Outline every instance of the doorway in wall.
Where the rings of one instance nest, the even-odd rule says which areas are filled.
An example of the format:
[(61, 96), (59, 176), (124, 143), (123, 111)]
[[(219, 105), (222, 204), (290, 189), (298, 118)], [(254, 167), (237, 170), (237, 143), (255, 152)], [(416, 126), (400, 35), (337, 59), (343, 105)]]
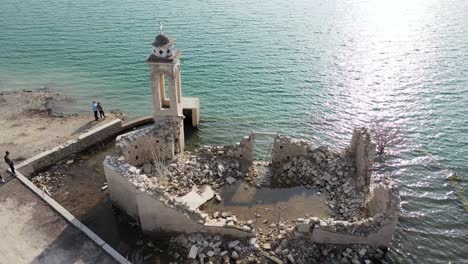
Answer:
[(273, 145), (274, 137), (277, 136), (277, 133), (267, 132), (252, 132), (253, 135), (255, 140), (254, 153), (253, 152), (254, 160), (259, 161), (271, 162), (271, 154)]

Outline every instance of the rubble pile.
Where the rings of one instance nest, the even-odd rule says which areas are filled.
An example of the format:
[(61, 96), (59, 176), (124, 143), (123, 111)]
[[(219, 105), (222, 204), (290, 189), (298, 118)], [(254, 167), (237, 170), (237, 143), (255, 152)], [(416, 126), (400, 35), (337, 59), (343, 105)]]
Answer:
[(376, 259), (382, 258), (384, 252), (378, 249), (363, 245), (356, 245), (344, 247), (332, 245), (319, 245), (312, 243), (307, 239), (301, 237), (297, 237), (289, 239), (276, 240), (272, 242), (258, 242), (256, 238), (252, 238), (245, 240), (229, 240), (217, 235), (209, 235), (197, 233), (189, 235), (183, 234), (171, 239), (170, 241), (169, 252), (175, 262), (171, 263), (185, 263), (188, 259), (196, 263), (206, 264), (221, 263), (275, 263), (279, 264), (288, 263), (334, 263), (338, 262), (343, 263), (363, 263), (367, 264), (376, 263)]
[[(186, 152), (179, 155), (168, 164), (166, 166), (158, 168), (158, 164), (150, 163), (144, 164), (142, 169), (146, 173), (151, 173), (152, 177), (166, 179), (165, 183), (162, 187), (171, 194), (179, 196), (183, 195), (189, 192), (195, 184), (196, 186), (209, 185), (215, 190), (219, 190), (226, 183), (231, 184), (238, 179), (243, 179), (248, 171), (246, 167), (242, 165), (242, 161), (231, 157), (224, 157), (212, 155), (195, 155), (189, 152)], [(150, 166), (151, 166), (151, 172), (147, 172)]]
[[(170, 250), (174, 259), (179, 262), (175, 263), (185, 263), (187, 259), (190, 260), (195, 260), (199, 263), (230, 263), (230, 260), (236, 261), (241, 259), (245, 261), (248, 259), (255, 259), (254, 251), (254, 247), (249, 244), (248, 241), (234, 240), (228, 240), (218, 235), (210, 235), (197, 233), (189, 235), (182, 234), (171, 239), (170, 244)], [(254, 262), (244, 262), (247, 263), (256, 263)]]
[(352, 160), (344, 154), (330, 152), (325, 150), (321, 150), (316, 152), (310, 157), (294, 157), (291, 161), (282, 163), (273, 175), (272, 182), (278, 186), (294, 186), (301, 185), (318, 188), (319, 192), (325, 193), (327, 197), (326, 203), (333, 209), (337, 220), (349, 220), (356, 221), (364, 216), (365, 200), (366, 194), (361, 192), (357, 192), (354, 186), (352, 178), (355, 169)]
[[(221, 221), (225, 223), (226, 227), (236, 227), (243, 230), (244, 231), (248, 232), (252, 232), (254, 229), (254, 222), (255, 221), (251, 220), (246, 221), (238, 220), (236, 216), (230, 212), (221, 212), (223, 213), (218, 212), (214, 212), (210, 217), (210, 220)], [(217, 200), (220, 197), (216, 197)]]
[(35, 175), (31, 178), (31, 182), (33, 183), (41, 189), (45, 191), (50, 195), (54, 194), (62, 188), (65, 184), (64, 180), (69, 173), (69, 166), (75, 161), (72, 159), (67, 161), (61, 162), (53, 166), (46, 171), (39, 173)]

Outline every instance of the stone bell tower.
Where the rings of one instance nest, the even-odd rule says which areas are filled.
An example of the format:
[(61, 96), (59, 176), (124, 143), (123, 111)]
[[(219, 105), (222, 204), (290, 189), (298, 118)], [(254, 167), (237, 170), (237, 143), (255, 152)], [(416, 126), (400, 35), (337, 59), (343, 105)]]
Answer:
[(152, 49), (147, 61), (150, 68), (150, 72), (153, 106), (153, 117), (156, 123), (160, 121), (171, 119), (177, 122), (181, 122), (180, 131), (179, 135), (175, 135), (175, 140), (179, 149), (175, 151), (179, 153), (184, 151), (184, 147), (183, 108), (179, 61), (181, 53), (178, 49), (174, 48), (175, 41), (169, 37), (163, 34), (162, 25), (160, 25), (160, 32), (157, 36), (152, 44)]

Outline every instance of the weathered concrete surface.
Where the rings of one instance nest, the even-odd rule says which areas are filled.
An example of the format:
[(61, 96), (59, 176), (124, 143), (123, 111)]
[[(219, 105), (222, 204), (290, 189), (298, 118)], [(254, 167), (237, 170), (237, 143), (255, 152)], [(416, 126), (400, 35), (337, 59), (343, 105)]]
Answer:
[(0, 186), (0, 263), (45, 263), (49, 264), (60, 263), (115, 263), (117, 262), (82, 232), (70, 224), (54, 210), (41, 199), (15, 178)]
[(214, 197), (215, 193), (210, 186), (204, 186), (203, 193), (199, 194), (199, 189), (195, 187), (192, 191), (181, 197), (176, 197), (175, 199), (177, 202), (184, 203), (188, 206), (190, 210), (195, 210), (203, 204)]
[(373, 165), (373, 161), (375, 156), (375, 150), (376, 146), (371, 141), (370, 135), (366, 128), (357, 128), (353, 130), (353, 134), (350, 145), (349, 150), (350, 155), (354, 158), (355, 162), (356, 172), (354, 176), (356, 187), (364, 191), (364, 189), (369, 187), (370, 183), (371, 173), (371, 169)]
[(192, 126), (196, 128), (197, 127), (199, 126), (200, 118), (200, 101), (198, 97), (182, 97), (182, 100), (183, 110), (187, 110), (191, 112), (191, 114)]
[(121, 131), (122, 127), (122, 120), (116, 119), (111, 121), (78, 136), (78, 138), (70, 140), (64, 144), (43, 152), (17, 165), (17, 169), (25, 176), (30, 176), (35, 172), (45, 168), (54, 164), (75, 153), (77, 153), (98, 143), (103, 141), (108, 138), (115, 135)]
[(104, 161), (104, 170), (106, 177), (107, 183), (109, 187), (109, 193), (112, 200), (117, 207), (124, 211), (130, 216), (137, 219), (138, 213), (138, 208), (135, 194), (137, 187), (125, 178), (118, 174), (110, 164)]

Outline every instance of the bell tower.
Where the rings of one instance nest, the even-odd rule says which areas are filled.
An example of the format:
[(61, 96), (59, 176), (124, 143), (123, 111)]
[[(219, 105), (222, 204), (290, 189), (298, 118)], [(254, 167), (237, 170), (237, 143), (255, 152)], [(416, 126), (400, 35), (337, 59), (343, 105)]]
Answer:
[(162, 24), (160, 24), (160, 31), (152, 44), (152, 49), (147, 61), (150, 68), (150, 72), (153, 106), (153, 118), (155, 122), (170, 119), (181, 123), (179, 136), (175, 136), (178, 142), (179, 149), (175, 152), (184, 152), (184, 146), (183, 109), (180, 70), (180, 60), (181, 53), (178, 49), (174, 48), (175, 40), (165, 35), (162, 29)]

